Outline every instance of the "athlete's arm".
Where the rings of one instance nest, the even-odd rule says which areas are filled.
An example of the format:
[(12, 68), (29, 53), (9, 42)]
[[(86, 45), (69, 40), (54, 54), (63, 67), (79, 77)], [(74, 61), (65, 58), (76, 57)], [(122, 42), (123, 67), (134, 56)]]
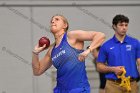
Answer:
[(49, 48), (47, 53), (46, 54), (43, 59), (39, 60), (39, 55), (38, 55), (34, 53), (32, 55), (32, 64), (33, 74), (36, 76), (38, 76), (44, 73), (47, 69), (51, 67), (52, 63), (51, 58), (51, 48)]
[(87, 56), (90, 52), (98, 47), (102, 44), (105, 39), (105, 34), (101, 32), (91, 31), (84, 31), (80, 30), (76, 30), (74, 31), (70, 31), (68, 34), (69, 41), (75, 48), (79, 49), (83, 49), (84, 43), (84, 41), (91, 41), (91, 43), (89, 47), (89, 48), (79, 55), (79, 59), (80, 61), (84, 61)]
[(94, 48), (95, 49), (101, 45), (105, 39), (105, 34), (101, 32), (91, 31), (86, 31), (78, 30), (74, 30), (76, 31), (71, 31), (68, 33), (68, 37), (73, 39), (77, 42), (92, 41), (90, 45), (91, 52)]

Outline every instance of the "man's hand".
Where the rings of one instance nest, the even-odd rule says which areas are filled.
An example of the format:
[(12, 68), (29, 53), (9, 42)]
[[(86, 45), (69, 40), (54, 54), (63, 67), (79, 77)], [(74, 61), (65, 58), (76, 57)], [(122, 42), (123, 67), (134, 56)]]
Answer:
[(114, 73), (117, 75), (121, 75), (123, 73), (123, 69), (121, 69), (125, 67), (122, 66), (118, 66), (114, 68)]
[(128, 77), (125, 76), (126, 72), (125, 68), (122, 68), (123, 72), (122, 74), (117, 76), (120, 80), (121, 78), (121, 82), (120, 86), (126, 88), (128, 90), (126, 91), (131, 91), (130, 80), (130, 76)]

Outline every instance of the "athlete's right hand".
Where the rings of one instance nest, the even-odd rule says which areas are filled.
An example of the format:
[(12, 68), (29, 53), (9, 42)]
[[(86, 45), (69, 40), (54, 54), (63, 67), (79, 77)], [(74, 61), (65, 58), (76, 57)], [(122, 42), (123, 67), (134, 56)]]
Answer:
[(44, 44), (41, 48), (38, 43), (34, 48), (33, 52), (37, 54), (38, 54), (44, 50), (45, 50), (46, 44)]

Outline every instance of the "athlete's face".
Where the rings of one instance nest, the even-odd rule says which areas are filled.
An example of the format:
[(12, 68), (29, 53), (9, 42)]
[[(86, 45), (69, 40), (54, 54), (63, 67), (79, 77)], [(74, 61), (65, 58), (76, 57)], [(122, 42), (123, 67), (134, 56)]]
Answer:
[(54, 32), (54, 33), (63, 29), (66, 30), (64, 29), (68, 26), (67, 25), (64, 21), (63, 17), (59, 16), (54, 16), (51, 21), (51, 31)]
[(124, 22), (120, 22), (116, 25), (113, 25), (114, 31), (115, 29), (115, 34), (120, 35), (118, 36), (122, 36), (126, 35), (126, 33), (128, 29), (128, 23)]

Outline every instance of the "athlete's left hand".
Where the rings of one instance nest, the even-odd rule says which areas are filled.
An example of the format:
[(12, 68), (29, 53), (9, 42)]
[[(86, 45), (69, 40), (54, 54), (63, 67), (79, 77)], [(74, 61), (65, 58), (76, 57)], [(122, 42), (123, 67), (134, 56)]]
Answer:
[(78, 58), (81, 62), (85, 61), (86, 58), (90, 52), (90, 50), (88, 49), (83, 52), (79, 54)]

